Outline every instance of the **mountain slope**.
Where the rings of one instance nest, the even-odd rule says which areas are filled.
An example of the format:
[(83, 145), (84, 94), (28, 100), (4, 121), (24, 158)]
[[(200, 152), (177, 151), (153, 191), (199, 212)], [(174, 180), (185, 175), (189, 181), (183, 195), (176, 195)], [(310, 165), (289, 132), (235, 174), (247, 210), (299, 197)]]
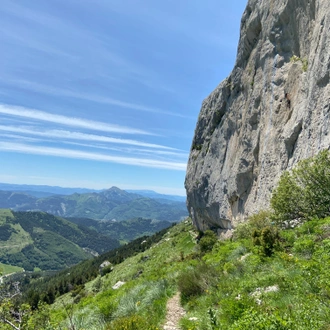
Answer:
[(139, 217), (171, 221), (173, 222), (182, 220), (180, 219), (187, 215), (186, 204), (181, 202), (175, 202), (168, 204), (161, 203), (153, 199), (144, 197), (140, 198), (134, 199), (124, 204), (119, 205), (115, 207), (108, 213), (107, 218), (109, 219), (124, 220)]
[(119, 242), (115, 239), (111, 239), (85, 227), (74, 224), (64, 219), (40, 212), (13, 212), (9, 210), (0, 210), (0, 262), (22, 267), (29, 271), (38, 268), (46, 270), (63, 268), (79, 262), (80, 261), (91, 257), (90, 251), (101, 253), (119, 246)]
[(153, 234), (163, 229), (171, 226), (171, 222), (167, 221), (161, 221), (141, 218), (137, 218), (129, 220), (121, 221), (100, 221), (92, 219), (84, 218), (65, 218), (70, 221), (90, 228), (100, 233), (111, 237), (115, 237), (120, 240), (128, 242), (142, 236), (148, 236)]

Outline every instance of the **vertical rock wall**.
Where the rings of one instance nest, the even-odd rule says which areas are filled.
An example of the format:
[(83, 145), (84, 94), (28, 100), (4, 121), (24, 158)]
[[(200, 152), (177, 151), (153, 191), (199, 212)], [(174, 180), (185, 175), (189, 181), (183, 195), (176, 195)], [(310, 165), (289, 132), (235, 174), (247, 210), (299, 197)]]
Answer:
[(329, 127), (330, 113), (330, 0), (250, 0), (242, 17), (240, 38), (236, 63), (232, 73), (203, 102), (197, 123), (191, 149), (185, 183), (187, 194), (187, 206), (196, 227), (201, 230), (209, 228), (230, 228), (236, 223), (245, 219), (248, 215), (268, 207), (273, 187), (277, 182), (282, 171), (290, 168), (301, 159), (311, 156), (330, 145)]

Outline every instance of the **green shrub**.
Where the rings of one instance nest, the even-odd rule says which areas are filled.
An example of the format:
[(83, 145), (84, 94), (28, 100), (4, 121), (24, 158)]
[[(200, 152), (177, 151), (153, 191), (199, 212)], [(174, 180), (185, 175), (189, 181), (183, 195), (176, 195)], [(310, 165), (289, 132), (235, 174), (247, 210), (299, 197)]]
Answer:
[(271, 225), (271, 212), (262, 210), (262, 211), (250, 216), (247, 221), (238, 225), (235, 229), (234, 234), (234, 238), (235, 240), (242, 239), (250, 239), (253, 234), (254, 230), (261, 230), (266, 227)]
[(308, 62), (307, 58), (301, 58), (295, 55), (294, 55), (290, 58), (290, 62), (295, 63), (299, 61), (302, 63), (302, 68), (303, 72), (306, 72), (308, 68)]
[(275, 213), (275, 219), (281, 223), (296, 219), (300, 219), (309, 220), (313, 218), (323, 218), (330, 215), (330, 154), (328, 150), (323, 150), (314, 157), (302, 161), (290, 172), (287, 171), (282, 174), (278, 186), (273, 192), (271, 200), (271, 206)]
[(157, 327), (150, 325), (148, 319), (138, 315), (134, 315), (127, 317), (118, 319), (111, 323), (112, 324), (105, 329), (107, 330), (157, 330)]
[(294, 252), (299, 253), (305, 255), (311, 256), (313, 254), (315, 246), (315, 243), (312, 237), (307, 236), (303, 236), (303, 237), (298, 239), (294, 244), (293, 249)]
[(262, 252), (264, 256), (270, 257), (275, 251), (275, 250), (279, 249), (280, 244), (279, 239), (279, 234), (277, 228), (272, 226), (268, 226), (260, 230), (255, 230), (252, 235), (253, 243), (254, 245), (259, 246), (262, 248)]
[[(231, 324), (238, 320), (242, 317), (243, 313), (250, 308), (251, 304), (255, 304), (255, 302), (249, 297), (245, 295), (241, 295), (239, 298), (235, 297), (232, 297), (224, 298), (221, 302), (220, 316), (219, 318), (222, 322), (223, 323)], [(250, 328), (248, 327), (244, 329), (253, 329), (255, 328)]]
[(230, 262), (226, 262), (223, 266), (223, 270), (225, 273), (236, 274), (238, 275), (239, 274), (243, 271), (243, 265), (240, 261), (236, 260), (234, 260)]
[(207, 289), (215, 284), (217, 274), (216, 270), (212, 267), (203, 263), (202, 263), (194, 267), (190, 267), (179, 274), (178, 279), (178, 287), (181, 294), (181, 299), (183, 303), (187, 303), (191, 298), (199, 296), (203, 294)]
[(218, 240), (216, 235), (213, 231), (209, 230), (206, 230), (203, 235), (199, 242), (200, 250), (203, 254), (204, 253), (211, 251), (213, 248), (213, 247), (217, 241)]
[(251, 308), (244, 311), (241, 318), (234, 323), (230, 328), (230, 330), (244, 330), (248, 329), (261, 330), (268, 330), (272, 329), (277, 330), (288, 330), (293, 329), (294, 323), (290, 320), (286, 320), (280, 317), (276, 314), (270, 313), (264, 313), (257, 311), (253, 308)]

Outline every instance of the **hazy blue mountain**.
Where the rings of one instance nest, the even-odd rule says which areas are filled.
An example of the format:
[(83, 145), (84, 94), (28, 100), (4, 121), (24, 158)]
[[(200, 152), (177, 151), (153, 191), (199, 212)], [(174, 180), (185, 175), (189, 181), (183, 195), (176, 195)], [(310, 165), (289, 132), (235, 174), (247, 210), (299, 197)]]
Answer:
[[(68, 188), (56, 186), (40, 185), (13, 184), (4, 183), (0, 183), (0, 190), (8, 191), (12, 191), (26, 193), (33, 196), (40, 198), (41, 197), (47, 197), (53, 195), (70, 195), (76, 193), (82, 194), (87, 193), (98, 193), (105, 190), (97, 190), (85, 188)], [(162, 194), (160, 194), (151, 190), (125, 190), (126, 192), (131, 193), (150, 198), (157, 199), (161, 199), (175, 201), (185, 202), (187, 197), (183, 196)], [(118, 188), (119, 191), (125, 191)], [(111, 188), (116, 188), (115, 186)]]
[(30, 195), (38, 197), (44, 197), (52, 195), (69, 195), (75, 193), (81, 193), (99, 192), (102, 190), (96, 190), (84, 188), (68, 188), (56, 186), (40, 185), (34, 185), (16, 184), (0, 183), (0, 190), (20, 192), (28, 193)]
[(9, 208), (15, 211), (43, 211), (52, 214), (65, 217), (71, 217), (88, 218), (100, 220), (127, 220), (135, 218), (144, 218), (176, 222), (180, 220), (188, 215), (185, 202), (179, 202), (161, 198), (157, 200), (122, 190), (116, 187), (111, 188), (97, 193), (96, 192), (80, 194), (76, 193), (69, 195), (55, 195), (39, 198), (30, 195), (26, 193), (9, 191), (0, 191), (0, 208)]
[(128, 192), (137, 194), (142, 196), (147, 197), (158, 200), (169, 200), (173, 201), (184, 202), (186, 201), (186, 197), (185, 196), (171, 195), (164, 194), (160, 194), (154, 191), (150, 190), (125, 190)]

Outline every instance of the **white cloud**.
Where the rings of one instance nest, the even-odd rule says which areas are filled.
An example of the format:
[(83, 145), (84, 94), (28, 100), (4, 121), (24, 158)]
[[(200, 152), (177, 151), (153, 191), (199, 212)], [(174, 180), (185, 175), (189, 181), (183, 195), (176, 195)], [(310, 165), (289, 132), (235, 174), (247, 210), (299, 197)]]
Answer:
[(178, 152), (159, 150), (151, 149), (147, 149), (120, 147), (109, 147), (104, 145), (92, 144), (74, 142), (64, 141), (63, 143), (71, 145), (81, 146), (83, 147), (101, 149), (105, 150), (109, 150), (122, 153), (126, 153), (140, 155), (145, 155), (148, 157), (153, 156), (166, 157), (166, 159), (170, 159), (167, 157), (171, 155), (172, 159), (182, 159), (187, 160), (189, 155), (188, 153), (182, 152)]
[(0, 104), (0, 113), (7, 115), (14, 116), (23, 117), (25, 118), (54, 123), (67, 126), (76, 127), (99, 131), (110, 132), (115, 133), (134, 134), (151, 135), (153, 134), (143, 130), (123, 126), (107, 124), (102, 122), (94, 121), (81, 118), (70, 117), (66, 116), (53, 114), (38, 110), (15, 106)]
[(9, 142), (0, 142), (0, 150), (5, 151), (10, 151), (29, 154), (34, 154), (39, 155), (60, 157), (78, 159), (82, 159), (95, 161), (108, 162), (142, 167), (157, 168), (162, 169), (184, 171), (186, 170), (186, 163), (173, 162), (163, 161), (152, 159), (145, 159), (129, 157), (124, 157), (108, 155), (98, 153), (86, 152), (68, 149), (58, 148), (45, 147), (41, 146), (34, 146), (26, 144), (13, 143)]
[(11, 139), (11, 141), (16, 140), (27, 142), (27, 141), (32, 142), (41, 142), (43, 141), (37, 138), (28, 137), (15, 134), (8, 134), (0, 133), (0, 136), (9, 139)]
[(19, 127), (0, 125), (0, 131), (6, 131), (18, 133), (22, 134), (26, 134), (45, 137), (48, 138), (64, 139), (68, 139), (88, 141), (102, 142), (116, 144), (121, 144), (130, 145), (155, 149), (178, 150), (174, 148), (157, 144), (148, 143), (135, 140), (127, 139), (123, 139), (110, 137), (84, 133), (67, 131), (63, 130), (53, 130), (41, 131), (34, 128), (32, 129), (27, 128), (23, 127)]
[(123, 108), (131, 109), (146, 112), (155, 113), (178, 117), (190, 119), (196, 119), (193, 117), (184, 115), (178, 112), (172, 112), (139, 104), (118, 100), (110, 97), (106, 97), (89, 93), (81, 93), (70, 90), (47, 86), (30, 81), (22, 80), (16, 79), (18, 80), (6, 80), (6, 84), (11, 84), (26, 89), (51, 95), (68, 97), (90, 101), (97, 103), (110, 105), (117, 106)]

